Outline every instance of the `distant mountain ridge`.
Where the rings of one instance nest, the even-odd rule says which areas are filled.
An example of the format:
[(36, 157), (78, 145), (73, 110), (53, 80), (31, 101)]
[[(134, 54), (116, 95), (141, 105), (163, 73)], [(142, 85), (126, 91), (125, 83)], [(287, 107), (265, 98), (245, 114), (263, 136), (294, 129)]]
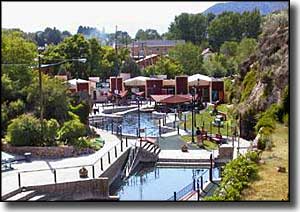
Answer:
[(204, 11), (203, 14), (212, 13), (216, 15), (220, 14), (225, 11), (230, 11), (235, 12), (242, 13), (246, 11), (252, 11), (256, 8), (258, 8), (259, 9), (261, 14), (264, 15), (271, 13), (274, 11), (283, 9), (288, 8), (288, 1), (274, 1), (254, 2), (255, 1), (250, 2), (246, 1), (248, 2), (234, 2), (218, 3)]

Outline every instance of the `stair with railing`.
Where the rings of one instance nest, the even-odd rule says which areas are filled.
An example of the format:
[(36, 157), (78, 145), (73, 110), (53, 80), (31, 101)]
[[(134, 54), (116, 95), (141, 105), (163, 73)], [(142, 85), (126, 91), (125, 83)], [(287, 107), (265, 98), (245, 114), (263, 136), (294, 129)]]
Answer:
[(158, 160), (158, 156), (161, 150), (158, 145), (152, 142), (146, 141), (140, 141), (138, 145), (131, 147), (129, 155), (126, 163), (123, 170), (122, 177), (128, 178), (130, 175), (140, 162), (155, 162)]

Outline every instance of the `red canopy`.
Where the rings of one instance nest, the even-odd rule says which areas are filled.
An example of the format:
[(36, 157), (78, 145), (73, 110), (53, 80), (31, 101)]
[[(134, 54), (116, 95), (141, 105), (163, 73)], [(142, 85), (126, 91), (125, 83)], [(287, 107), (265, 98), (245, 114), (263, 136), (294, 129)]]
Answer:
[(171, 104), (177, 104), (181, 103), (190, 102), (192, 101), (192, 96), (190, 95), (151, 95), (151, 97), (154, 101), (158, 103)]

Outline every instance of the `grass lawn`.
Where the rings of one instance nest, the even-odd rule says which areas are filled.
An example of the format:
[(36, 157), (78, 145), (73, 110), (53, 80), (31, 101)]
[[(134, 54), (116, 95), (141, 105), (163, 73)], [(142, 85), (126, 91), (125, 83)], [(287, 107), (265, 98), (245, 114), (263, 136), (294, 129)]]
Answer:
[[(281, 125), (277, 125), (276, 129), (272, 136), (273, 145), (274, 145), (271, 151), (264, 151), (262, 155), (262, 159), (266, 163), (259, 165), (259, 179), (251, 183), (249, 187), (242, 192), (242, 200), (288, 200), (288, 188), (289, 184), (288, 173), (288, 128)], [(277, 172), (276, 167), (278, 166), (282, 166), (286, 168), (286, 173)]]
[[(205, 149), (211, 151), (209, 150), (213, 150), (218, 149), (218, 145), (216, 143), (206, 140), (203, 141), (204, 147)], [(192, 138), (192, 136), (186, 135), (182, 136), (181, 135), (181, 139), (185, 142), (189, 142), (190, 143)], [(195, 142), (197, 142), (197, 140), (196, 136), (194, 136)], [(191, 144), (192, 145), (196, 147), (197, 147), (197, 144)]]
[[(211, 124), (213, 121), (215, 117), (216, 116), (212, 116), (209, 112), (213, 110), (213, 106), (209, 106), (204, 112), (200, 114), (196, 114), (196, 119), (197, 127), (200, 127), (200, 130), (202, 126), (204, 123), (204, 128), (210, 133), (211, 130), (209, 129), (212, 129), (212, 133), (214, 134), (218, 133), (218, 127), (216, 127)], [(235, 121), (229, 112), (229, 110), (226, 104), (222, 104), (217, 107), (218, 111), (219, 111), (223, 112), (227, 114), (227, 119), (228, 120), (224, 121), (224, 126), (219, 128), (221, 129), (220, 130), (221, 134), (227, 136), (227, 127), (228, 129), (228, 135), (231, 136), (232, 134), (231, 130), (231, 126), (233, 126), (235, 125)], [(187, 129), (191, 129), (192, 127), (191, 122), (192, 117), (190, 113), (187, 117), (187, 121), (186, 125)], [(181, 124), (181, 128), (183, 128), (184, 127), (184, 123), (182, 122)]]

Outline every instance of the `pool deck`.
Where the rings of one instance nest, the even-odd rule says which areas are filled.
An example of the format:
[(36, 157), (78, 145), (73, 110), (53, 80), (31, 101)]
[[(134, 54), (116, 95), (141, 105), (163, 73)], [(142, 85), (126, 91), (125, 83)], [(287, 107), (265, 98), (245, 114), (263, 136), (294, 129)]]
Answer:
[[(25, 173), (21, 174), (21, 178), (22, 186), (50, 184), (54, 182), (53, 173), (53, 169), (65, 167), (84, 166), (88, 169), (89, 177), (84, 179), (80, 178), (79, 177), (78, 171), (80, 167), (76, 168), (62, 169), (57, 170), (57, 182), (69, 182), (73, 181), (82, 180), (92, 179), (91, 172), (92, 174), (92, 167), (86, 166), (88, 165), (92, 164), (100, 158), (105, 155), (115, 146), (117, 146), (118, 152), (118, 157), (124, 153), (129, 148), (135, 143), (135, 139), (128, 139), (128, 147), (123, 145), (124, 150), (122, 153), (120, 150), (120, 140), (117, 136), (113, 135), (108, 132), (98, 129), (96, 129), (97, 133), (101, 135), (101, 137), (105, 139), (105, 143), (103, 147), (98, 151), (93, 154), (86, 155), (68, 158), (54, 159), (34, 159), (30, 162), (21, 161), (12, 165), (14, 169), (9, 171), (2, 172), (2, 177), (1, 194), (2, 196), (18, 188), (18, 172), (27, 171), (38, 170), (42, 169), (46, 171), (33, 172)], [(111, 163), (109, 164), (107, 157), (104, 157), (103, 162), (104, 171), (100, 171), (100, 166), (96, 165), (95, 168), (95, 175), (98, 176), (100, 175), (118, 159), (114, 155), (114, 151), (111, 152)]]

